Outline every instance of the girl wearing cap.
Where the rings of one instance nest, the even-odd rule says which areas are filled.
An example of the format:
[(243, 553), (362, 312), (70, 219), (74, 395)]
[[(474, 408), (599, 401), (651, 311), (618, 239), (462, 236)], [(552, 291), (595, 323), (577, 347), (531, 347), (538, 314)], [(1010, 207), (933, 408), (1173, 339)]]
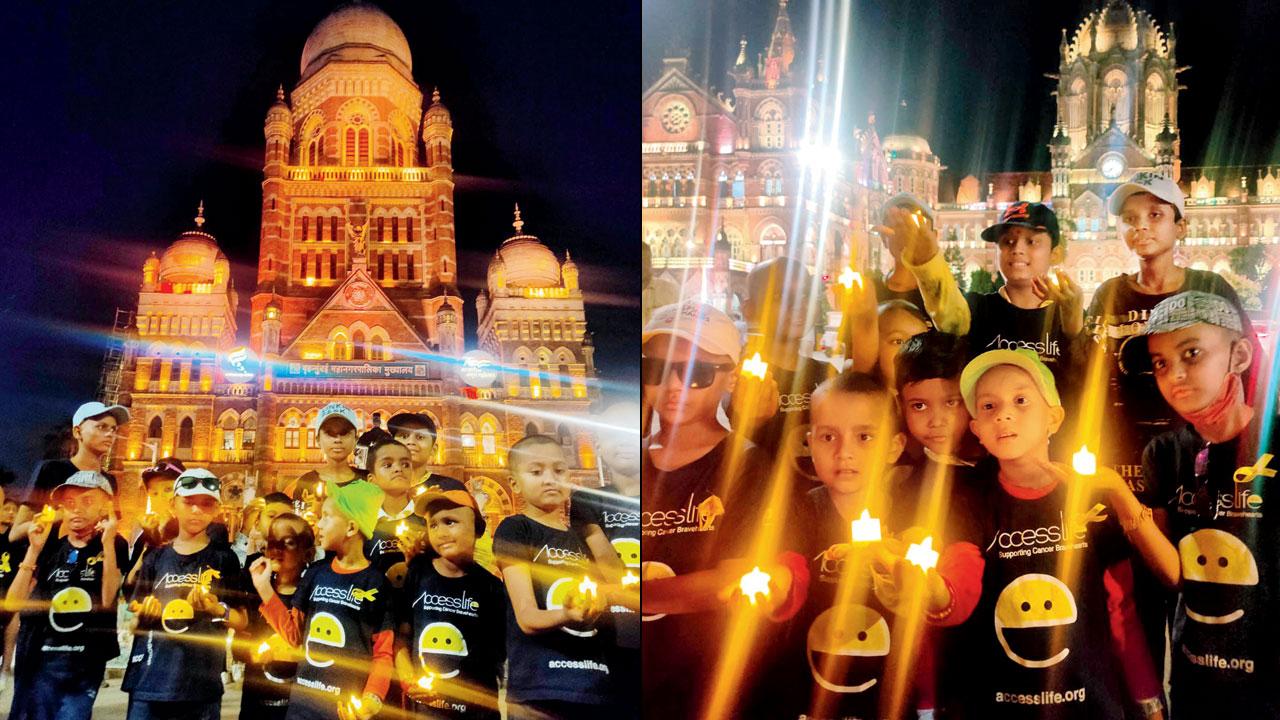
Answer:
[(105, 476), (95, 471), (80, 471), (52, 491), (51, 500), (62, 510), (66, 534), (50, 543), (53, 521), (37, 519), (30, 528), (28, 548), (5, 598), (10, 606), (22, 608), (17, 650), (23, 661), (17, 663), (13, 704), (10, 715), (15, 720), (55, 718), (88, 719), (108, 661), (117, 656), (115, 604), (121, 581), (119, 561), (127, 556), (127, 543), (116, 534), (117, 520), (112, 504), (111, 487)]
[(415, 503), (427, 521), (425, 551), (412, 559), (396, 609), (396, 669), (405, 695), (409, 698), (409, 712), (431, 717), (496, 720), (499, 716), (498, 689), (505, 653), (506, 594), (499, 580), (474, 562), (475, 540), (485, 532), (485, 522), (472, 496), (464, 490), (430, 491), (418, 497)]
[(1145, 356), (1163, 398), (1187, 425), (1155, 437), (1144, 451), (1143, 468), (1149, 499), (1144, 505), (1117, 473), (1103, 467), (1096, 483), (1105, 490), (1128, 539), (1158, 579), (1177, 594), (1171, 630), (1171, 693), (1173, 718), (1243, 718), (1280, 717), (1280, 688), (1274, 681), (1280, 673), (1280, 627), (1274, 619), (1280, 608), (1280, 526), (1268, 501), (1280, 470), (1280, 435), (1275, 434), (1276, 417), (1246, 402), (1243, 377), (1258, 359), (1245, 332), (1244, 320), (1231, 302), (1216, 294), (1191, 291), (1172, 296), (1153, 307), (1142, 334), (1126, 344), (1123, 353), (1128, 365)]

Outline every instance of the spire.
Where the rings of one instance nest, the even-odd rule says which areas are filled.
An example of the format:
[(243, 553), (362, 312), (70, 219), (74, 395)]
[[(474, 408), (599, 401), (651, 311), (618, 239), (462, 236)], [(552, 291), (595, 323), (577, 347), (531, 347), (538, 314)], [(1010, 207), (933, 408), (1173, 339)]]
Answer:
[(203, 200), (201, 199), (198, 206), (198, 211), (197, 215), (194, 220), (197, 228), (201, 228), (205, 222), (204, 213), (204, 209)]
[(775, 86), (779, 78), (789, 74), (791, 64), (795, 56), (795, 38), (792, 32), (789, 18), (786, 8), (788, 0), (779, 0), (778, 11), (765, 62), (766, 74)]
[(518, 204), (516, 202), (514, 212), (514, 218), (513, 227), (517, 235), (523, 234), (523, 229), (524, 223), (521, 218), (521, 213)]
[(743, 35), (739, 42), (739, 53), (735, 62), (735, 68), (742, 68), (746, 66), (748, 61), (747, 56), (747, 49), (748, 41), (746, 35)]
[(282, 103), (285, 101), (285, 97), (282, 83), (278, 87), (276, 95), (276, 99), (278, 103)]
[(572, 261), (569, 250), (567, 249), (566, 248), (565, 255), (565, 262), (567, 263), (571, 263)]
[(432, 94), (432, 103), (440, 103), (440, 95), (438, 87), (434, 87)]

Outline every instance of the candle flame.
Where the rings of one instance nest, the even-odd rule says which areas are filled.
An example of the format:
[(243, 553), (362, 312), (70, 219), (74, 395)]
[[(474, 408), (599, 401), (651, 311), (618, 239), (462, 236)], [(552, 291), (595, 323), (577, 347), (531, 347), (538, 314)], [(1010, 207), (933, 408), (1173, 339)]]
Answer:
[(407, 526), (405, 522), (401, 520), (395, 529), (395, 533), (397, 536), (401, 536), (405, 534), (407, 530)]
[(743, 575), (739, 583), (740, 592), (747, 597), (751, 605), (756, 605), (760, 596), (767, 598), (770, 594), (769, 583), (772, 577), (756, 566), (749, 572)]
[(939, 553), (932, 549), (933, 536), (927, 536), (918, 544), (911, 544), (906, 555), (906, 559), (910, 562), (925, 570), (936, 568)]
[(418, 686), (425, 690), (430, 691), (432, 690), (435, 677), (434, 673), (428, 673), (418, 679), (417, 682)]
[(852, 522), (852, 539), (854, 543), (863, 542), (876, 542), (882, 540), (881, 528), (879, 519), (873, 518), (869, 515), (869, 511), (864, 508), (860, 517)]
[(146, 501), (145, 515), (146, 514), (148, 515), (153, 514), (152, 504), (152, 500), (150, 495), (148, 495)]
[(860, 290), (863, 288), (863, 280), (861, 274), (850, 267), (845, 267), (837, 279), (847, 290), (851, 290), (855, 282)]
[(744, 362), (742, 368), (742, 374), (756, 377), (762, 380), (766, 377), (766, 373), (768, 368), (768, 363), (763, 361), (759, 352), (756, 352), (752, 357)]
[(325, 493), (325, 484), (322, 482), (320, 482), (317, 487), (316, 494), (317, 498), (323, 498)]
[(634, 585), (640, 583), (640, 578), (632, 572), (629, 569), (621, 579), (621, 585), (624, 586)]
[(354, 694), (351, 695), (350, 703), (354, 710), (358, 711), (362, 709), (362, 703), (359, 697)]
[(1082, 445), (1079, 451), (1072, 455), (1072, 466), (1074, 471), (1080, 475), (1091, 476), (1097, 474), (1097, 464), (1096, 457), (1093, 453), (1089, 451), (1086, 445)]
[(596, 597), (598, 584), (589, 577), (584, 577), (578, 586), (578, 592), (584, 596)]

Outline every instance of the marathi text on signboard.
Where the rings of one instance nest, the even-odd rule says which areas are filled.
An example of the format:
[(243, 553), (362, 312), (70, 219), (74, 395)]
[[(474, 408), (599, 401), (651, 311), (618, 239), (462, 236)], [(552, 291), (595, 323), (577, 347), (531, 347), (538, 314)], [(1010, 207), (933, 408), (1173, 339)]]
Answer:
[(354, 379), (424, 379), (428, 377), (428, 365), (424, 363), (363, 363), (341, 362), (289, 362), (276, 365), (275, 378)]

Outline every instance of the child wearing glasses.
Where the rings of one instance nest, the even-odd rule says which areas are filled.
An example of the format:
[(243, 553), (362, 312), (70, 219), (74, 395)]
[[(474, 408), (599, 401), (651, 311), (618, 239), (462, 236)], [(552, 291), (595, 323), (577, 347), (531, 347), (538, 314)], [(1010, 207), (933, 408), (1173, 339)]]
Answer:
[(51, 540), (53, 525), (51, 518), (32, 523), (27, 550), (7, 593), (8, 606), (29, 608), (21, 613), (17, 652), (23, 660), (17, 663), (11, 718), (56, 718), (88, 720), (104, 674), (106, 662), (120, 653), (116, 638), (116, 600), (121, 580), (120, 562), (127, 557), (127, 543), (116, 533), (117, 519), (112, 504), (112, 489), (106, 477), (95, 471), (79, 471), (52, 491), (50, 498), (62, 512), (65, 535)]
[[(240, 715), (241, 720), (282, 720), (287, 713), (298, 665), (297, 653), (274, 631), (260, 612), (252, 611), (249, 615), (249, 625), (243, 633), (237, 632), (237, 647), (246, 659), (243, 697)], [(267, 523), (263, 553), (269, 565), (271, 587), (286, 605), (291, 604), (301, 580), (303, 572), (314, 556), (315, 538), (312, 529), (301, 517), (287, 511), (274, 515)], [(246, 569), (241, 580), (243, 587), (252, 587), (252, 579)]]
[[(641, 589), (644, 641), (641, 652), (647, 714), (657, 717), (701, 716), (709, 699), (731, 618), (716, 595), (753, 566), (727, 561), (761, 553), (752, 551), (757, 530), (776, 527), (788, 503), (787, 494), (770, 493), (786, 486), (770, 482), (770, 459), (746, 439), (732, 434), (716, 419), (720, 400), (734, 389), (741, 348), (738, 332), (727, 315), (710, 305), (690, 301), (657, 309), (642, 335), (643, 402), (657, 413), (660, 428), (642, 443), (641, 528)], [(754, 557), (771, 577), (770, 619), (779, 623), (794, 614), (803, 601), (808, 572), (802, 555), (770, 551), (767, 557)], [(768, 656), (757, 648), (748, 654), (755, 659), (743, 671), (737, 687), (763, 689), (768, 683), (753, 683)], [(723, 708), (726, 718), (749, 706), (764, 717), (769, 697), (755, 705), (747, 692), (734, 696), (740, 707)]]
[(162, 548), (145, 554), (131, 594), (130, 610), (138, 614), (138, 624), (122, 688), (130, 694), (128, 720), (152, 720), (158, 718), (181, 718), (185, 720), (213, 720), (220, 716), (223, 687), (220, 676), (226, 657), (225, 639), (229, 627), (242, 628), (248, 623), (239, 582), (240, 568), (238, 558), (227, 544), (211, 542), (207, 529), (221, 510), (221, 480), (207, 469), (197, 468), (185, 470), (174, 483), (171, 512), (178, 525), (178, 535)]
[(1171, 698), (1176, 717), (1250, 718), (1280, 716), (1280, 690), (1274, 681), (1280, 668), (1280, 628), (1274, 620), (1280, 598), (1280, 526), (1265, 514), (1273, 511), (1265, 504), (1280, 466), (1274, 407), (1254, 407), (1245, 400), (1244, 379), (1251, 365), (1260, 361), (1236, 305), (1216, 293), (1190, 291), (1171, 296), (1153, 307), (1141, 334), (1126, 342), (1120, 354), (1126, 370), (1151, 371), (1161, 394), (1186, 425), (1155, 437), (1143, 456), (1144, 478), (1154, 502), (1142, 504), (1119, 474), (1104, 467), (1097, 475), (1127, 536), (1158, 580), (1178, 594), (1171, 626)]

